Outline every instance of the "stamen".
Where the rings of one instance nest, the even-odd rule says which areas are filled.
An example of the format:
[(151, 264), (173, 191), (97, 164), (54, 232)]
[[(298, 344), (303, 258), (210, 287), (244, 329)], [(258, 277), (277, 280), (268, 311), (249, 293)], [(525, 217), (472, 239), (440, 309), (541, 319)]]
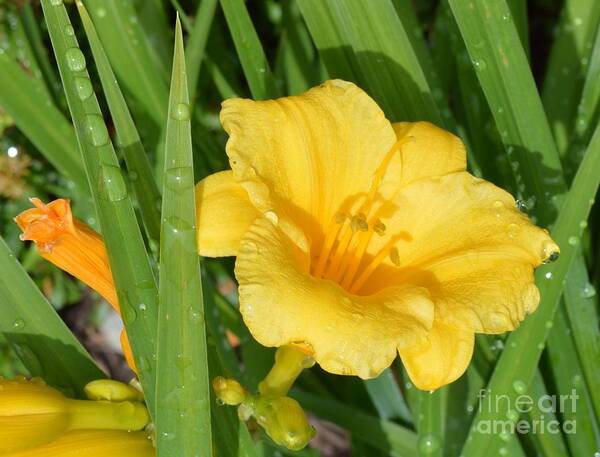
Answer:
[(400, 266), (400, 260), (399, 253), (397, 247), (394, 246), (390, 251), (390, 260), (395, 264), (393, 265)]
[(365, 236), (361, 237), (361, 239), (355, 254), (350, 261), (346, 272), (341, 283), (342, 287), (346, 289), (349, 287), (360, 265), (365, 252), (368, 246), (372, 236), (374, 232), (370, 230)]
[[(392, 256), (395, 250), (395, 258), (400, 264), (399, 258), (399, 254), (397, 249), (394, 244), (398, 240), (392, 239), (375, 257), (371, 262), (362, 272), (358, 278), (354, 283), (349, 289), (350, 293), (354, 294), (360, 289), (375, 270), (385, 259), (388, 255)], [(394, 260), (391, 261), (395, 264)]]
[(363, 211), (368, 214), (370, 210), (377, 192), (385, 175), (390, 162), (394, 155), (403, 145), (413, 141), (414, 137), (409, 136), (401, 138), (394, 143), (375, 172), (367, 198), (363, 207)]
[(334, 216), (334, 220), (330, 225), (325, 237), (313, 275), (318, 278), (322, 277), (328, 259), (332, 248), (347, 218), (345, 214), (339, 212)]

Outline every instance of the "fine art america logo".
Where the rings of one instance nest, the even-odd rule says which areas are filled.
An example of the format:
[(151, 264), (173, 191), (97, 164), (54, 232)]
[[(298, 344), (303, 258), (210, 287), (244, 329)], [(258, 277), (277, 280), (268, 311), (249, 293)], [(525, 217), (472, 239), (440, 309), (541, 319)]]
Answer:
[(514, 386), (519, 395), (515, 397), (504, 394), (494, 394), (488, 389), (481, 389), (478, 394), (479, 402), (479, 411), (494, 414), (495, 418), (478, 422), (477, 427), (477, 433), (499, 435), (501, 439), (508, 440), (511, 433), (528, 434), (556, 434), (560, 433), (571, 434), (576, 434), (576, 422), (573, 418), (577, 409), (577, 402), (580, 397), (575, 389), (571, 389), (571, 394), (533, 396), (525, 394), (526, 387), (524, 383), (521, 389), (516, 389), (521, 386)]

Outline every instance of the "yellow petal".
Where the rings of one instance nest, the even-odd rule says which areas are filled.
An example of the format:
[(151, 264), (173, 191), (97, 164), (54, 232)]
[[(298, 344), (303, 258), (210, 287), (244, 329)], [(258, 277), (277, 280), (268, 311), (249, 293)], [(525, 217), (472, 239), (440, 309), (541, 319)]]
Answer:
[(300, 243), (301, 233), (292, 233), (294, 224), (287, 224), (290, 217), (314, 243), (322, 239), (322, 228), (327, 226), (337, 212), (344, 211), (369, 190), (374, 172), (397, 139), (391, 125), (375, 102), (354, 84), (334, 79), (301, 95), (265, 101), (234, 99), (224, 101), (220, 120), (230, 137), (226, 148), (235, 177), (247, 190), (251, 200), (261, 212), (274, 211), (278, 217), (280, 227)]
[(55, 439), (68, 430), (70, 422), (67, 400), (62, 394), (46, 385), (40, 380), (27, 381), (21, 377), (14, 380), (0, 380), (0, 455), (25, 449), (43, 444)]
[(401, 175), (401, 185), (406, 185), (419, 179), (441, 176), (451, 173), (466, 170), (466, 153), (465, 148), (461, 140), (451, 133), (428, 122), (403, 122), (392, 124), (398, 138), (410, 138), (410, 141), (406, 142), (401, 149), (402, 170)]
[[(526, 314), (535, 310), (539, 300), (539, 294), (534, 283), (533, 268), (560, 251), (546, 231), (533, 225), (526, 216), (517, 210), (512, 196), (490, 183), (482, 181), (464, 172), (436, 178), (416, 181), (402, 189), (383, 219), (389, 232), (402, 235), (397, 244), (399, 268), (389, 260), (383, 262), (361, 289), (360, 293), (371, 293), (389, 285), (406, 282), (428, 288), (435, 305), (436, 319), (460, 328), (477, 332), (498, 333), (514, 329)], [(377, 252), (386, 240), (376, 238), (370, 248)]]
[(417, 345), (399, 351), (403, 363), (413, 384), (419, 389), (432, 391), (452, 382), (459, 378), (465, 371), (471, 359), (474, 345), (474, 332), (458, 330), (436, 321), (428, 335), (427, 340)]
[(256, 208), (251, 204), (245, 189), (234, 180), (232, 171), (228, 170), (211, 175), (200, 181), (196, 186), (196, 197), (197, 239), (199, 254), (206, 257), (236, 256), (240, 241), (247, 229), (260, 214)]
[(29, 381), (22, 377), (18, 377), (13, 380), (0, 380), (0, 454), (23, 450), (55, 440), (67, 431), (81, 429), (139, 430), (147, 425), (149, 418), (148, 412), (141, 402), (84, 401), (68, 399), (55, 389), (48, 386), (42, 381), (36, 379)]
[(138, 432), (130, 433), (122, 431), (79, 431), (68, 433), (56, 440), (43, 446), (12, 454), (9, 457), (134, 457), (155, 457), (155, 450), (144, 432)]
[(290, 343), (306, 343), (312, 347), (315, 360), (326, 370), (332, 373), (357, 375), (363, 378), (375, 377), (394, 360), (397, 348), (415, 344), (427, 333), (433, 320), (432, 304), (425, 289), (405, 284), (384, 289), (371, 296), (352, 296), (333, 281), (313, 278), (308, 272), (309, 259), (282, 231), (266, 218), (260, 218), (249, 229), (241, 243), (235, 269), (239, 283), (240, 307), (245, 322), (255, 338), (263, 345), (277, 347)]

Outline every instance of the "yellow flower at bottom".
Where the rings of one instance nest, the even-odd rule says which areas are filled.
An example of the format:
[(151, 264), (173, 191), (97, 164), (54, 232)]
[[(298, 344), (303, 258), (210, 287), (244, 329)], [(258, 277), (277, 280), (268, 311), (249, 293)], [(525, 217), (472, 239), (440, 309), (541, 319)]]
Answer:
[(378, 375), (399, 353), (413, 382), (418, 388), (430, 390), (451, 382), (463, 373), (471, 358), (475, 333), (500, 333), (514, 329), (539, 303), (539, 293), (534, 283), (533, 268), (557, 255), (559, 250), (546, 231), (533, 225), (515, 206), (515, 199), (503, 190), (466, 172), (466, 149), (457, 137), (427, 122), (390, 124), (377, 104), (356, 85), (335, 79), (298, 96), (262, 101), (235, 99), (224, 101), (220, 119), (229, 136), (227, 151), (232, 169), (209, 176), (197, 185), (198, 245), (201, 256), (237, 256), (235, 271), (239, 284), (241, 313), (253, 336), (263, 345), (276, 347), (299, 342), (312, 348), (314, 360), (329, 372), (370, 378)]
[[(30, 240), (34, 242), (41, 256), (63, 270), (79, 279), (97, 292), (111, 304), (116, 311), (120, 312), (119, 305), (105, 245), (102, 237), (89, 226), (73, 217), (68, 199), (58, 199), (46, 204), (35, 197), (30, 200), (35, 207), (24, 211), (16, 217), (15, 221), (22, 231), (21, 240)], [(125, 330), (121, 335), (121, 342), (125, 356), (130, 367), (135, 370), (135, 365)]]
[(145, 427), (149, 421), (149, 416), (144, 404), (133, 401), (121, 401), (117, 402), (74, 400), (67, 398), (58, 391), (48, 386), (40, 379), (27, 380), (23, 377), (18, 377), (13, 380), (0, 379), (0, 456), (12, 452), (20, 451), (54, 441), (69, 431), (85, 429), (128, 430), (139, 430)]
[(155, 457), (155, 451), (145, 432), (105, 431), (95, 431), (87, 430), (67, 433), (58, 439), (45, 445), (31, 449), (6, 455), (6, 457), (121, 457)]

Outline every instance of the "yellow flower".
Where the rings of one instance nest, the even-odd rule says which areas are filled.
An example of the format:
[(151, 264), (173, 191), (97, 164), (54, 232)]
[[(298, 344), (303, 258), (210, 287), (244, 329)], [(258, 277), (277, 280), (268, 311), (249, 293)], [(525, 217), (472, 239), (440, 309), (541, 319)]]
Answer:
[(0, 455), (24, 450), (52, 442), (70, 431), (86, 429), (125, 430), (139, 430), (145, 427), (149, 421), (149, 416), (144, 404), (133, 401), (89, 401), (68, 399), (58, 391), (48, 386), (40, 379), (27, 380), (23, 377), (18, 377), (13, 380), (0, 379)]
[(125, 457), (155, 457), (155, 450), (144, 432), (106, 431), (86, 430), (82, 431), (69, 432), (58, 439), (45, 445), (31, 449), (6, 455), (6, 457)]
[(559, 252), (546, 231), (535, 226), (516, 209), (512, 195), (466, 172), (465, 148), (457, 137), (427, 122), (390, 124), (377, 104), (354, 84), (334, 79), (299, 96), (263, 101), (235, 99), (224, 101), (220, 119), (230, 137), (226, 148), (232, 170), (213, 174), (197, 184), (198, 250), (204, 256), (237, 256), (235, 271), (239, 286), (241, 313), (253, 336), (264, 345), (277, 347), (294, 342), (311, 346), (315, 360), (328, 372), (372, 378), (390, 365), (398, 351), (416, 387), (431, 390), (451, 382), (463, 373), (471, 358), (475, 332), (499, 333), (514, 329), (539, 303), (539, 293), (534, 283), (533, 269)]
[[(110, 303), (116, 311), (120, 312), (119, 305), (105, 245), (102, 237), (89, 226), (73, 217), (68, 199), (58, 199), (46, 204), (37, 198), (32, 198), (31, 201), (35, 207), (24, 211), (16, 217), (15, 221), (23, 232), (20, 240), (30, 240), (34, 242), (41, 256), (63, 270), (74, 276), (96, 291)], [(124, 354), (131, 368), (135, 369), (134, 361), (125, 331), (122, 331), (121, 340)]]

